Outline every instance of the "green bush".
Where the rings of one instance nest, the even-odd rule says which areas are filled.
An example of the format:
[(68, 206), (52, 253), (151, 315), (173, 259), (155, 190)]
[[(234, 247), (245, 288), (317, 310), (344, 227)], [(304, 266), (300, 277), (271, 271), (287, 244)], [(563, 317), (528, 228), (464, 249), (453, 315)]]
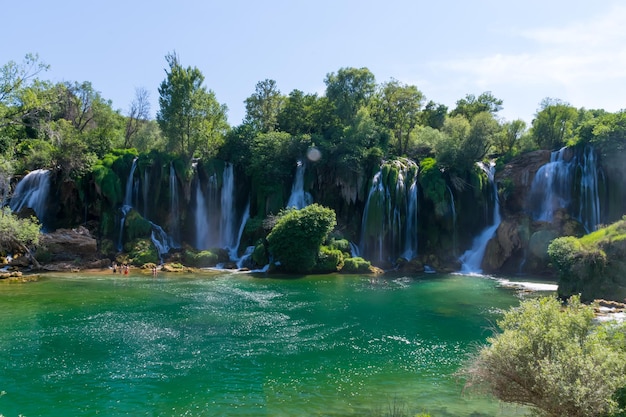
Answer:
[(252, 255), (252, 259), (255, 263), (256, 265), (263, 266), (267, 265), (269, 262), (269, 260), (265, 245), (263, 241), (262, 241), (256, 245), (254, 251)]
[(128, 254), (129, 262), (134, 265), (139, 266), (149, 263), (159, 263), (159, 258), (158, 253), (154, 245), (150, 239), (136, 239), (131, 242), (126, 244), (124, 249)]
[(370, 272), (371, 263), (368, 261), (360, 257), (353, 257), (344, 259), (344, 264), (341, 270), (342, 273), (365, 273)]
[(313, 270), (318, 273), (332, 273), (341, 270), (344, 264), (344, 257), (342, 251), (335, 249), (330, 248), (326, 246), (321, 246), (318, 256), (317, 262)]
[(9, 207), (0, 208), (0, 252), (4, 253), (9, 252), (25, 253), (26, 249), (35, 246), (39, 244), (40, 229), (41, 227), (36, 217), (20, 218), (13, 214)]
[(312, 204), (300, 210), (290, 209), (283, 212), (267, 238), (269, 249), (274, 261), (280, 263), (280, 269), (286, 272), (304, 273), (309, 272), (315, 267), (319, 251), (322, 244), (336, 225), (336, 216), (333, 210), (317, 204)]
[(350, 254), (351, 252), (350, 242), (346, 239), (338, 239), (332, 238), (328, 243), (329, 248), (338, 250), (344, 253)]
[(497, 323), (502, 332), (488, 339), (489, 345), (481, 349), (465, 369), (461, 372), (467, 379), (466, 387), (475, 389), (493, 395), (501, 401), (531, 406), (541, 416), (562, 417), (614, 416), (624, 411), (624, 404), (620, 395), (626, 385), (626, 325), (613, 323), (595, 324), (593, 307), (581, 304), (579, 297), (572, 297), (565, 308), (554, 296), (523, 301), (519, 307), (507, 311)]
[(567, 236), (555, 239), (548, 245), (548, 254), (552, 262), (561, 272), (565, 274), (571, 271), (573, 265), (583, 248), (579, 240), (572, 236)]
[(199, 252), (185, 251), (184, 258), (187, 265), (195, 267), (202, 268), (214, 266), (218, 263), (218, 255), (208, 250), (204, 250)]

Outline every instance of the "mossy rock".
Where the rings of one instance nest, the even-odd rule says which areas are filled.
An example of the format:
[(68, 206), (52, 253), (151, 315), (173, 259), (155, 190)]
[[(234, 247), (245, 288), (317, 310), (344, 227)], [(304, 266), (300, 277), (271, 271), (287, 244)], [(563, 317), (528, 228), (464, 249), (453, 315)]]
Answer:
[(370, 262), (360, 257), (353, 257), (351, 258), (346, 258), (340, 272), (345, 273), (370, 273), (371, 264)]
[(184, 255), (184, 262), (190, 266), (201, 268), (216, 266), (219, 260), (219, 255), (213, 252), (208, 250), (204, 250), (199, 252), (195, 252), (187, 250)]
[(129, 262), (134, 265), (140, 266), (147, 263), (159, 263), (159, 258), (158, 253), (151, 240), (147, 239), (136, 239), (124, 246), (128, 254)]
[(147, 220), (139, 214), (139, 212), (133, 209), (128, 212), (125, 219), (124, 228), (124, 235), (126, 241), (131, 241), (135, 239), (142, 238), (149, 238), (151, 234), (152, 230), (152, 224)]
[(314, 272), (319, 273), (331, 273), (336, 272), (342, 269), (344, 265), (344, 257), (342, 251), (336, 249), (332, 249), (326, 246), (321, 246), (318, 256), (317, 262), (313, 269)]

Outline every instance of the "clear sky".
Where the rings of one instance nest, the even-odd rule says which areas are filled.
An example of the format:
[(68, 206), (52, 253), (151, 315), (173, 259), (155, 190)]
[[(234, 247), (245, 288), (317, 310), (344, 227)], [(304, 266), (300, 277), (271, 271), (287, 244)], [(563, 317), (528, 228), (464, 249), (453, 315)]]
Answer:
[(21, 62), (26, 53), (35, 53), (52, 68), (40, 77), (54, 81), (87, 81), (125, 115), (138, 87), (149, 90), (153, 117), (158, 109), (158, 87), (165, 77), (165, 55), (175, 50), (183, 66), (197, 67), (204, 74), (206, 87), (214, 91), (219, 102), (227, 105), (230, 125), (239, 125), (245, 114), (244, 99), (254, 93), (256, 82), (272, 78), (285, 96), (294, 89), (323, 95), (326, 75), (345, 67), (368, 67), (379, 83), (394, 79), (417, 86), (428, 99), (453, 108), (459, 98), (488, 91), (504, 101), (500, 116), (507, 120), (520, 118), (530, 123), (543, 97), (558, 98), (576, 107), (601, 108), (613, 112), (626, 108), (626, 3), (622, 0), (455, 0), (314, 0), (221, 0), (155, 0), (59, 1), (6, 1), (2, 8), (0, 66), (11, 60)]

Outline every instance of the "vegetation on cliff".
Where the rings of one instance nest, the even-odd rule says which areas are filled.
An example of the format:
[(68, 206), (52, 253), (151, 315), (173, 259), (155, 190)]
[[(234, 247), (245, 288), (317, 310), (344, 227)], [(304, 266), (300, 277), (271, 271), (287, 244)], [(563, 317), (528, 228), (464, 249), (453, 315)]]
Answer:
[(566, 298), (579, 293), (584, 301), (591, 301), (595, 299), (604, 299), (622, 302), (626, 301), (626, 236), (626, 217), (624, 219), (579, 238), (571, 236), (561, 237), (553, 240), (548, 249), (548, 253), (559, 274), (559, 296)]
[(467, 378), (466, 388), (474, 391), (488, 393), (503, 401), (532, 407), (538, 415), (549, 417), (577, 417), (622, 416), (626, 409), (626, 346), (625, 341), (626, 325), (609, 322), (600, 325), (595, 322), (593, 307), (581, 304), (579, 297), (572, 297), (564, 307), (554, 296), (523, 301), (518, 308), (507, 311), (497, 324), (501, 332), (487, 339), (488, 345), (482, 348), (461, 373)]

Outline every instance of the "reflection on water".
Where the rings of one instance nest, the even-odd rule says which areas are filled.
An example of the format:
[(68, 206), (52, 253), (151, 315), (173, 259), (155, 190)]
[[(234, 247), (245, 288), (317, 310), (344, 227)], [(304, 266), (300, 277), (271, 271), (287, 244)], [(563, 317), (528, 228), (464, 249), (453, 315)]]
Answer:
[(522, 411), (503, 407), (491, 400), (463, 397), (461, 383), (452, 376), (467, 355), (490, 334), (489, 329), (502, 309), (518, 303), (514, 290), (501, 288), (496, 280), (455, 275), (433, 275), (372, 280), (367, 277), (333, 275), (287, 280), (223, 274), (197, 277), (183, 276), (150, 278), (142, 276), (49, 276), (38, 282), (21, 285), (0, 285), (0, 328), (4, 329), (0, 344), (0, 391), (7, 391), (0, 399), (0, 413), (6, 416), (82, 416), (101, 415), (280, 416), (310, 415), (337, 416), (374, 415), (400, 403), (409, 416), (425, 410), (435, 416), (509, 416)]

